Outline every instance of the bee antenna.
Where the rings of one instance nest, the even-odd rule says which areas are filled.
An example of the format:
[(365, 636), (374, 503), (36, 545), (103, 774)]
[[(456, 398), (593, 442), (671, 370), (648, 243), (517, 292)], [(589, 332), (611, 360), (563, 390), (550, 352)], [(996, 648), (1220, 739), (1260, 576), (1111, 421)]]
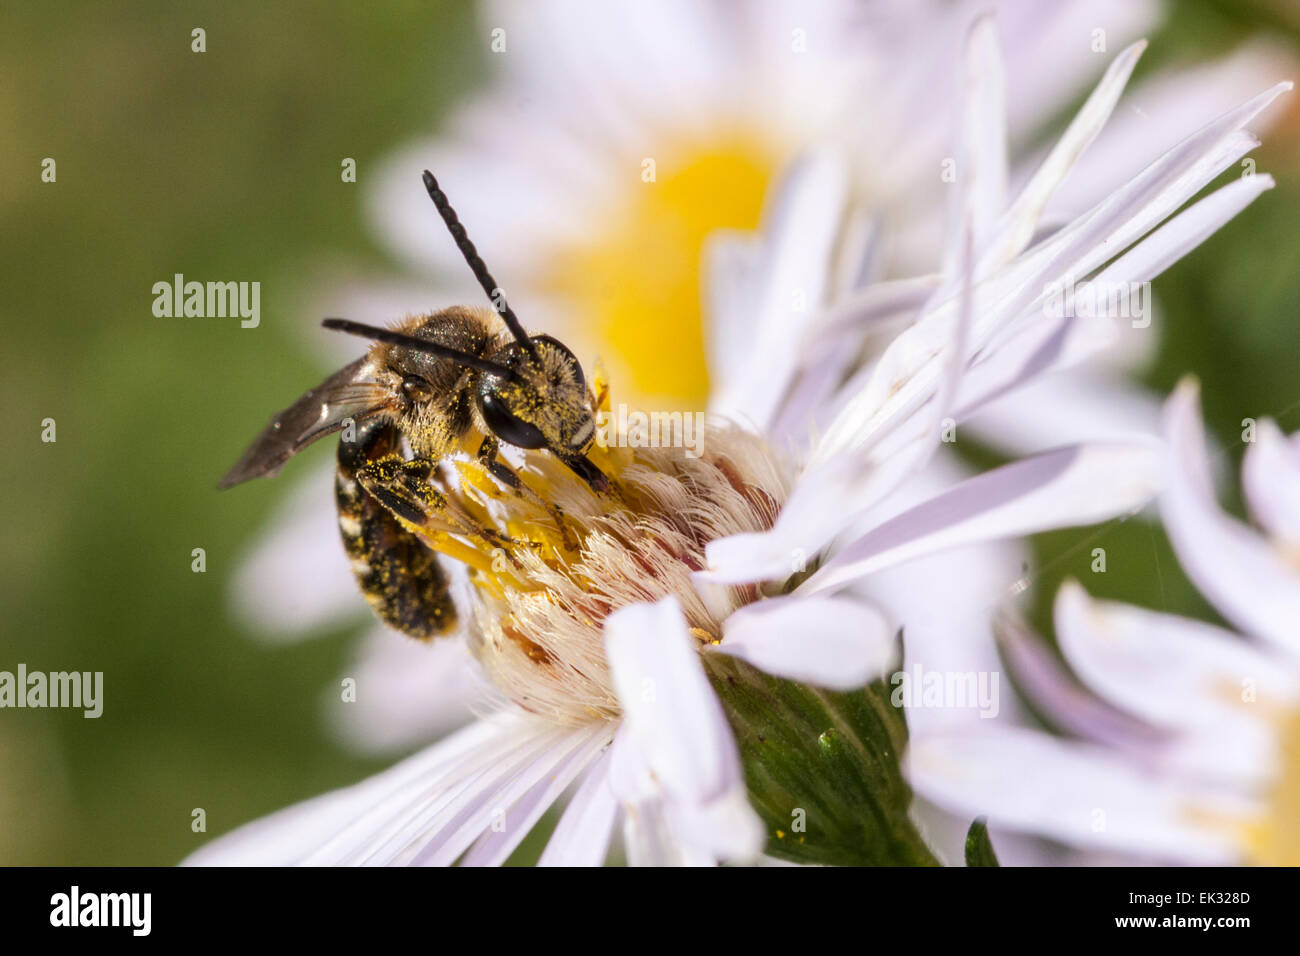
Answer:
[(423, 181), (428, 193), (462, 255), (489, 299), (497, 310), (520, 345), (532, 359), (537, 360), (537, 349), (513, 311), (500, 293), (500, 289), (491, 275), (448, 199), (431, 172), (426, 169), (423, 173)]
[(515, 370), (472, 354), (410, 335), (341, 318), (327, 318), (322, 321), (322, 327), (435, 355), (510, 380), (518, 380)]

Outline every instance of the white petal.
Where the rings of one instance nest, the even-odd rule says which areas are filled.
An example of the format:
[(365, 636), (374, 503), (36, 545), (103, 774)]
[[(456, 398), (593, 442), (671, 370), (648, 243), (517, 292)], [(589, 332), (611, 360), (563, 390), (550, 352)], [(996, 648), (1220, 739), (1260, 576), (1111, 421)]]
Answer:
[(1242, 468), (1242, 484), (1252, 516), (1279, 544), (1300, 554), (1300, 446), (1288, 441), (1272, 420), (1264, 419), (1258, 422), (1255, 442), (1247, 446)]
[[(1037, 319), (1053, 287), (1087, 275), (1156, 226), (1253, 145), (1254, 139), (1239, 129), (1290, 86), (1281, 83), (1196, 132), (1102, 202), (1007, 267), (981, 281), (976, 291), (977, 315), (971, 343), (979, 351), (1017, 319), (1026, 316)], [(945, 343), (946, 326), (959, 305), (956, 296), (931, 308), (902, 338), (888, 351), (865, 393), (855, 400), (849, 421), (830, 425), (814, 457), (823, 458), (877, 441), (880, 433), (903, 422), (935, 392), (941, 373), (937, 359)]]
[(1062, 650), (1079, 677), (1101, 697), (1156, 726), (1172, 729), (1184, 735), (1163, 758), (1180, 761), (1202, 773), (1244, 780), (1265, 778), (1275, 770), (1274, 718), (1294, 707), (1300, 688), (1287, 663), (1251, 647), (1238, 636), (1202, 622), (1115, 603), (1092, 601), (1078, 584), (1071, 582), (1062, 587), (1055, 604), (1056, 634)]
[(926, 275), (874, 282), (837, 300), (826, 309), (816, 328), (816, 335), (819, 340), (843, 340), (844, 336), (861, 334), (873, 326), (914, 313), (923, 307), (939, 287), (942, 276), (936, 274)]
[[(1120, 327), (1144, 328), (1152, 320), (1149, 281), (1192, 250), (1274, 184), (1270, 176), (1256, 175), (1225, 186), (1165, 223), (1086, 284), (1091, 296), (1127, 314), (1039, 319), (990, 347), (966, 379), (956, 415), (962, 419), (974, 413), (971, 427), (994, 444), (1026, 452), (1062, 442), (1119, 437), (1126, 432), (1152, 432), (1154, 404), (1137, 390), (1116, 381), (1104, 392), (1093, 387), (1091, 396), (1067, 393), (1071, 382), (1077, 387), (1092, 380), (1080, 373), (1071, 378), (1046, 373), (1104, 351), (1127, 346), (1120, 338)], [(1062, 423), (1054, 441), (1050, 435), (1035, 436), (1032, 428), (1039, 421), (1050, 431), (1053, 421)], [(1054, 408), (1052, 398), (1068, 399), (1068, 408)], [(1019, 388), (1029, 381), (1029, 391)], [(1108, 416), (1108, 405), (1116, 406)], [(1112, 299), (1110, 290), (1120, 295)]]
[(1234, 217), (1262, 193), (1275, 185), (1272, 176), (1257, 174), (1237, 180), (1221, 188), (1174, 217), (1101, 272), (1093, 281), (1095, 288), (1102, 290), (1121, 287), (1126, 284), (1146, 282), (1154, 278), (1195, 248)]
[(1168, 401), (1164, 418), (1168, 443), (1168, 485), (1159, 502), (1170, 541), (1189, 577), (1224, 617), (1249, 634), (1265, 639), (1294, 654), (1300, 653), (1300, 633), (1295, 626), (1300, 617), (1300, 570), (1280, 556), (1262, 536), (1220, 510), (1214, 497), (1204, 433), (1201, 423), (1197, 388), (1194, 382), (1183, 382)]
[(761, 286), (760, 272), (763, 261), (763, 245), (761, 234), (719, 229), (708, 236), (702, 252), (707, 318), (704, 327), (711, 391), (721, 393), (743, 376), (744, 365), (752, 358), (752, 320)]
[(606, 858), (619, 806), (609, 785), (610, 755), (607, 751), (584, 775), (581, 785), (570, 802), (555, 829), (539, 861), (538, 866), (600, 866)]
[[(963, 217), (969, 218), (973, 243), (981, 249), (1005, 207), (1007, 180), (1007, 122), (1002, 58), (994, 17), (989, 13), (978, 17), (970, 29), (963, 54), (962, 106), (962, 140), (958, 181), (963, 191)], [(945, 258), (945, 272), (954, 272), (961, 253), (961, 233), (953, 229), (951, 243)]]
[(1017, 197), (999, 225), (999, 232), (986, 254), (988, 265), (1008, 260), (1027, 246), (1032, 237), (1045, 205), (1076, 163), (1079, 157), (1104, 127), (1137, 62), (1147, 45), (1145, 40), (1132, 44), (1113, 60), (1095, 89), (1031, 179)]
[[(895, 440), (876, 449), (860, 446), (828, 459), (824, 454), (832, 445), (823, 440), (777, 518), (775, 526), (767, 532), (738, 535), (713, 541), (706, 546), (708, 569), (694, 575), (699, 582), (738, 583), (768, 578), (783, 578), (799, 568), (791, 565), (821, 551), (846, 525), (878, 503), (908, 476), (920, 470), (938, 449), (943, 417), (957, 397), (967, 363), (969, 338), (974, 315), (973, 278), (973, 252), (968, 216), (958, 275), (953, 282), (958, 288), (958, 308), (953, 327), (943, 331), (947, 341), (934, 354), (945, 358), (945, 372), (929, 409), (920, 408), (906, 429), (895, 431)], [(911, 350), (910, 330), (893, 342), (864, 391), (868, 397), (878, 380), (888, 377), (889, 355)], [(830, 426), (850, 437), (864, 408), (857, 406), (862, 396), (854, 396)], [(941, 299), (947, 285), (934, 295)]]
[(613, 681), (624, 715), (624, 728), (674, 805), (697, 817), (716, 821), (718, 828), (698, 835), (710, 841), (703, 847), (716, 855), (742, 858), (758, 854), (762, 843), (762, 827), (743, 799), (745, 787), (736, 746), (722, 709), (706, 677), (694, 640), (675, 598), (669, 597), (656, 603), (628, 606), (607, 617), (605, 625), (607, 654)]
[(322, 707), (327, 722), (346, 743), (365, 753), (384, 754), (402, 751), (438, 738), (500, 702), (461, 638), (441, 638), (430, 643), (417, 641), (381, 625), (371, 630), (355, 653), (355, 660), (339, 677), (356, 681), (356, 700), (342, 702), (337, 680), (322, 696)]
[(1113, 442), (1068, 447), (1007, 465), (978, 476), (876, 528), (842, 550), (796, 590), (809, 595), (842, 586), (883, 567), (948, 548), (1056, 528), (1090, 524), (1138, 510), (1159, 488), (1159, 453), (1154, 444)]
[[(1190, 129), (1200, 125), (1267, 85), (1295, 73), (1295, 61), (1280, 45), (1271, 46), (1252, 41), (1219, 60), (1156, 71), (1131, 89), (1123, 107), (1112, 117), (1067, 182), (1054, 197), (1049, 211), (1058, 209), (1072, 213), (1095, 203)], [(1282, 111), (1270, 111), (1252, 125), (1257, 129), (1268, 126), (1270, 117), (1276, 118)]]
[[(992, 708), (973, 701), (966, 707), (913, 707), (907, 713), (908, 727), (914, 734), (964, 723), (1014, 719), (1018, 711), (1016, 697), (998, 675), (1004, 670), (992, 637), (990, 608), (1018, 588), (1028, 553), (1020, 540), (983, 543), (942, 552), (878, 571), (852, 588), (852, 593), (866, 598), (886, 614), (892, 633), (903, 632), (903, 670), (952, 673), (984, 675), (996, 693)], [(966, 479), (971, 472), (953, 453), (937, 455), (930, 465), (845, 535), (849, 539)], [(942, 587), (942, 599), (936, 599), (936, 587)]]
[(299, 640), (315, 630), (349, 617), (362, 618), (366, 612), (340, 543), (337, 519), (332, 508), (334, 472), (333, 465), (313, 471), (293, 487), (285, 502), (250, 554), (243, 558), (232, 582), (231, 597), (237, 611), (257, 636), (276, 641)]
[(847, 169), (842, 157), (834, 151), (808, 152), (796, 162), (779, 185), (772, 210), (764, 216), (762, 288), (754, 297), (745, 354), (750, 358), (738, 366), (711, 399), (710, 411), (753, 424), (759, 431), (767, 430), (797, 369), (806, 331), (818, 314), (829, 278), (828, 265), (843, 213), (847, 184)]
[(402, 810), (400, 795), (408, 786), (433, 781), (453, 782), (461, 779), (484, 754), (499, 756), (525, 743), (530, 733), (540, 733), (544, 724), (510, 718), (476, 722), (389, 769), (362, 782), (323, 795), (285, 809), (241, 827), (210, 842), (185, 860), (186, 865), (290, 865), (301, 862), (339, 833), (364, 823), (365, 815), (381, 820)]
[[(1057, 596), (1054, 613), (1058, 642), (1074, 670), (1102, 697), (1154, 723), (1188, 730), (1224, 721), (1263, 720), (1292, 706), (1300, 686), (1285, 661), (1253, 647), (1233, 633), (1203, 622), (1117, 603), (1092, 600), (1076, 582), (1067, 582)], [(1251, 703), (1243, 702), (1243, 690), (1253, 691)]]
[[(655, 780), (655, 775), (645, 761), (645, 754), (624, 726), (616, 736), (610, 752), (610, 789), (622, 805), (623, 841), (629, 866), (714, 866), (720, 861), (718, 855), (707, 848), (717, 840), (709, 839), (701, 846), (698, 835), (690, 820), (674, 820), (670, 810), (671, 801)], [(686, 843), (691, 838), (697, 841), (693, 846)]]
[[(371, 865), (397, 862), (428, 866), (450, 866), (477, 840), (500, 826), (508, 842), (502, 860), (576, 777), (610, 741), (613, 727), (603, 721), (577, 728), (565, 728), (560, 738), (538, 753), (525, 756), (513, 753), (505, 760), (497, 761), (476, 780), (474, 787), (457, 794), (445, 804), (427, 805), (381, 835), (384, 840), (369, 848), (361, 861)], [(499, 848), (491, 844), (484, 850), (484, 859), (494, 858)], [(523, 818), (512, 824), (511, 815), (518, 810)]]
[(808, 599), (785, 597), (757, 601), (730, 615), (724, 623), (724, 638), (715, 650), (741, 658), (769, 674), (836, 690), (854, 690), (881, 676), (894, 660), (894, 635), (884, 617), (872, 606), (850, 597), (823, 597)]
[(1128, 0), (1066, 0), (1049, 4), (1034, 0), (1001, 0), (996, 6), (1005, 46), (1010, 53), (1007, 64), (1008, 88), (1013, 94), (1010, 101), (1013, 141), (1023, 141), (1052, 122), (1094, 79), (1104, 58), (1096, 49), (1099, 27), (1109, 48), (1123, 49), (1160, 26), (1165, 13), (1160, 3)]
[(1160, 403), (1157, 397), (1124, 377), (1093, 370), (1071, 369), (1034, 379), (1030, 384), (981, 407), (961, 428), (968, 434), (994, 447), (1020, 455), (1034, 454), (1048, 448), (1069, 444), (1132, 438), (1136, 435), (1155, 437), (1160, 433)]
[(1069, 743), (1035, 731), (1005, 728), (992, 732), (972, 732), (914, 738), (905, 762), (908, 777), (919, 794), (956, 813), (987, 816), (990, 824), (1034, 832), (1074, 845), (1100, 847), (1193, 864), (1238, 863), (1242, 849), (1235, 837), (1258, 809), (1255, 804), (1208, 790), (1181, 786), (1159, 775), (1145, 775), (1124, 764), (1106, 749)]
[(713, 540), (706, 545), (707, 569), (692, 575), (699, 582), (737, 584), (765, 580), (784, 580), (805, 565), (845, 528), (846, 523), (887, 496), (931, 454), (934, 437), (926, 436), (884, 459), (878, 466), (865, 472), (856, 457), (847, 456), (803, 472), (772, 528), (768, 532), (739, 534)]
[[(1041, 309), (1055, 287), (1089, 274), (1150, 231), (1254, 145), (1255, 139), (1239, 129), (1291, 86), (1285, 82), (1257, 96), (1197, 131), (1091, 210), (1005, 268), (981, 281), (976, 291), (977, 316), (972, 335), (973, 348), (978, 351), (1020, 319), (1041, 320)], [(938, 358), (947, 340), (947, 327), (959, 303), (956, 296), (932, 308), (890, 348), (863, 394), (855, 398), (840, 421), (831, 423), (814, 453), (815, 462), (879, 442), (881, 435), (907, 421), (933, 396), (943, 375)]]
[[(593, 755), (605, 749), (610, 741), (608, 735), (598, 733), (591, 736), (585, 745), (571, 750), (558, 765), (534, 784), (520, 797), (509, 804), (509, 809), (499, 813), (494, 807), (488, 827), (461, 859), (461, 866), (498, 866), (504, 863), (547, 811), (578, 776), (595, 769), (592, 765)], [(435, 857), (430, 859), (435, 863), (443, 862)], [(583, 837), (583, 845), (590, 843)], [(607, 827), (605, 841), (609, 839)]]

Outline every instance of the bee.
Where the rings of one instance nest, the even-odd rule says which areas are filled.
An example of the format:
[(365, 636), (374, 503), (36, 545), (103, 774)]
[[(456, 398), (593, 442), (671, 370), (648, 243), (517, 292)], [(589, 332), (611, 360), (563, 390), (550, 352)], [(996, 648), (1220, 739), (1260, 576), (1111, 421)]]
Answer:
[(476, 457), (497, 480), (520, 494), (533, 494), (499, 454), (501, 444), (555, 456), (599, 494), (609, 492), (609, 480), (587, 456), (596, 438), (595, 398), (575, 354), (551, 335), (529, 335), (507, 303), (432, 173), (424, 171), (424, 185), (456, 245), (495, 309), (455, 306), (407, 319), (390, 330), (332, 317), (323, 326), (374, 340), (366, 354), (332, 375), (273, 418), (217, 487), (225, 489), (253, 478), (276, 475), (289, 459), (322, 437), (343, 431), (338, 448), (335, 494), (340, 530), (353, 573), (365, 598), (386, 623), (413, 637), (426, 640), (450, 631), (458, 621), (448, 578), (434, 553), (407, 526), (426, 526), (432, 514), (454, 525), (458, 517), (448, 513), (446, 499), (428, 480), (443, 459), (459, 451)]

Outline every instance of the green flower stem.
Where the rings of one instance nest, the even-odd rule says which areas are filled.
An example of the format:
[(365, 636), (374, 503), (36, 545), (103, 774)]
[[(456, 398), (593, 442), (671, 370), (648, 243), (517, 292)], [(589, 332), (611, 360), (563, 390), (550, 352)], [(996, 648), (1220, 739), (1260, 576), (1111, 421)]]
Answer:
[(908, 741), (903, 712), (890, 704), (888, 687), (881, 680), (859, 691), (840, 694), (774, 678), (727, 654), (705, 655), (710, 677), (721, 698), (738, 742), (751, 801), (767, 829), (769, 855), (804, 864), (849, 865), (939, 865), (907, 814), (913, 796), (899, 768), (899, 756)]
[(988, 833), (986, 821), (983, 817), (975, 819), (969, 828), (965, 844), (965, 859), (967, 867), (996, 867), (1000, 866)]

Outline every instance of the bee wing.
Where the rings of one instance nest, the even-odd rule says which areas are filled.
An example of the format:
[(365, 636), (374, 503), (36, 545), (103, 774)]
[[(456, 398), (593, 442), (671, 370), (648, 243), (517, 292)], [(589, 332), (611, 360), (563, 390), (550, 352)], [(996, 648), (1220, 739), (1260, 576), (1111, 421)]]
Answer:
[(369, 377), (366, 358), (362, 358), (348, 365), (302, 396), (291, 406), (275, 415), (234, 466), (219, 482), (218, 489), (225, 489), (256, 477), (274, 476), (291, 457), (321, 437), (340, 430), (349, 418), (358, 423), (393, 407), (394, 396), (390, 390)]

